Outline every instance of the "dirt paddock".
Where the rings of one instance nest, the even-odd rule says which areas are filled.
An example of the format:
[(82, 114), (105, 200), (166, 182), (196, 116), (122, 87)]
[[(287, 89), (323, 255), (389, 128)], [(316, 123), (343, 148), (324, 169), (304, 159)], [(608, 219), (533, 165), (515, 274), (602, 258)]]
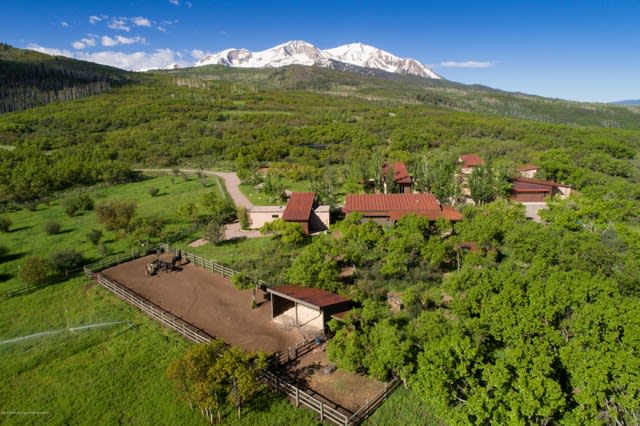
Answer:
[[(180, 270), (169, 272), (159, 271), (156, 275), (147, 276), (144, 265), (156, 259), (157, 255), (151, 255), (104, 270), (103, 274), (127, 287), (166, 310), (212, 335), (221, 338), (229, 344), (240, 346), (248, 350), (262, 349), (267, 352), (286, 352), (287, 348), (303, 338), (297, 330), (280, 326), (272, 321), (270, 303), (263, 303), (263, 294), (259, 291), (255, 298), (259, 305), (255, 310), (251, 308), (252, 290), (239, 290), (227, 279), (218, 274), (203, 269), (189, 263), (179, 266)], [(170, 261), (170, 257), (163, 255), (162, 260)]]
[[(209, 271), (189, 263), (177, 266), (181, 269), (169, 272), (160, 271), (155, 275), (147, 277), (145, 265), (156, 259), (157, 255), (150, 255), (101, 271), (105, 276), (121, 284), (185, 321), (230, 344), (249, 350), (261, 349), (269, 353), (274, 352), (286, 353), (289, 346), (301, 341), (303, 337), (296, 328), (275, 323), (271, 317), (271, 307), (269, 302), (264, 303), (264, 295), (259, 291), (256, 297), (259, 307), (251, 309), (252, 290), (237, 290), (229, 280), (214, 272)], [(345, 413), (353, 413), (383, 390), (384, 384), (363, 376), (338, 370), (328, 373), (324, 368), (330, 365), (323, 345), (284, 367), (288, 376), (309, 393)], [(167, 253), (160, 257), (167, 262), (172, 259)]]

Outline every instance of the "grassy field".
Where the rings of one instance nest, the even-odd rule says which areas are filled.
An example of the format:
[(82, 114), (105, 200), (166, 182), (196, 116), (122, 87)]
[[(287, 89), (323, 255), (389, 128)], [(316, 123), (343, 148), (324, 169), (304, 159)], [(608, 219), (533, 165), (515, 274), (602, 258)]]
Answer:
[[(63, 197), (46, 204), (40, 204), (35, 212), (25, 210), (2, 214), (12, 220), (11, 232), (2, 235), (3, 243), (10, 249), (9, 258), (0, 264), (0, 276), (5, 278), (0, 286), (0, 292), (24, 286), (17, 277), (19, 267), (27, 256), (34, 255), (47, 256), (53, 251), (66, 248), (74, 248), (84, 254), (88, 261), (97, 260), (100, 255), (95, 247), (88, 241), (87, 234), (93, 229), (99, 229), (103, 231), (102, 241), (111, 253), (129, 252), (132, 248), (137, 247), (137, 242), (126, 236), (119, 238), (115, 233), (105, 230), (103, 226), (97, 222), (97, 214), (93, 211), (83, 211), (70, 218), (64, 211)], [(186, 181), (180, 177), (161, 176), (139, 182), (93, 189), (86, 192), (96, 203), (111, 199), (134, 200), (137, 206), (136, 217), (158, 217), (165, 221), (165, 231), (169, 232), (188, 228), (189, 224), (176, 213), (182, 205), (192, 202), (197, 205), (200, 198), (206, 191), (219, 190), (210, 178), (209, 186), (205, 188), (195, 176)], [(61, 232), (54, 235), (48, 235), (43, 228), (45, 222), (51, 220), (61, 223)], [(149, 188), (159, 188), (158, 196), (152, 197), (149, 193)]]
[(410, 389), (406, 389), (401, 386), (383, 403), (365, 423), (366, 425), (373, 426), (401, 425), (412, 426), (443, 426), (446, 424), (434, 416), (429, 407), (415, 392)]
[[(167, 330), (81, 275), (14, 297), (0, 300), (0, 413), (30, 412), (35, 414), (4, 414), (0, 416), (1, 424), (207, 424), (198, 412), (190, 410), (187, 405), (175, 402), (176, 394), (164, 375), (170, 360), (181, 356), (190, 343), (173, 332)], [(97, 249), (85, 238), (90, 229), (102, 229), (92, 211), (68, 217), (64, 212), (61, 198), (31, 211), (25, 210), (3, 214), (12, 220), (11, 232), (2, 235), (2, 243), (11, 249), (0, 265), (0, 292), (24, 286), (18, 278), (18, 270), (27, 256), (36, 255), (46, 257), (55, 250), (72, 247), (82, 252), (88, 260), (98, 259)], [(188, 225), (174, 213), (181, 205), (199, 200), (201, 194), (215, 187), (204, 188), (196, 178), (186, 181), (180, 178), (165, 176), (129, 184), (90, 189), (87, 193), (96, 201), (118, 198), (136, 200), (138, 216), (162, 216), (167, 220), (167, 229), (179, 229)], [(312, 425), (318, 423), (310, 412), (295, 409), (285, 400), (267, 393), (238, 421), (231, 412), (226, 421), (231, 424), (261, 425), (290, 424)], [(129, 251), (133, 243), (106, 231), (103, 238), (112, 253)], [(47, 235), (42, 228), (46, 220), (57, 220), (63, 227), (58, 235)], [(160, 188), (160, 195), (151, 198), (150, 187)]]
[[(256, 189), (253, 185), (241, 184), (239, 187), (246, 197), (255, 205), (283, 205), (287, 203), (280, 201), (271, 199), (265, 194)], [(294, 192), (303, 192), (310, 191), (310, 182), (305, 180), (306, 181), (292, 182), (294, 181), (285, 180), (285, 189)]]

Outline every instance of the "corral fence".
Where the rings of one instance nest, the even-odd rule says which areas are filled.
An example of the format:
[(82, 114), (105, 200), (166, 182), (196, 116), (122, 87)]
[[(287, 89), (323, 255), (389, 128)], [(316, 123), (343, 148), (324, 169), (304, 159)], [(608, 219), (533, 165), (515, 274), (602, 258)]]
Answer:
[[(205, 258), (180, 249), (174, 248), (165, 243), (160, 243), (158, 246), (166, 252), (176, 254), (180, 252), (182, 257), (195, 265), (219, 274), (227, 278), (232, 277), (240, 272), (218, 263), (210, 259)], [(255, 285), (264, 288), (272, 286), (270, 284), (262, 280), (251, 277), (246, 277)]]
[(184, 337), (196, 343), (210, 343), (214, 338), (202, 330), (186, 322), (160, 307), (114, 280), (112, 280), (100, 273), (88, 273), (87, 275), (94, 279), (99, 284), (110, 291), (123, 300), (140, 310), (148, 316), (165, 326), (175, 331)]
[(399, 379), (394, 377), (391, 381), (385, 384), (384, 389), (375, 396), (371, 401), (367, 401), (356, 413), (350, 414), (345, 413), (318, 399), (304, 390), (296, 386), (290, 382), (284, 377), (265, 370), (262, 374), (263, 379), (274, 389), (290, 398), (293, 404), (297, 407), (303, 406), (315, 412), (319, 415), (321, 421), (327, 421), (339, 426), (348, 426), (357, 425), (361, 423), (372, 414), (385, 399), (393, 392), (400, 382)]
[[(303, 406), (317, 413), (322, 421), (327, 421), (339, 426), (351, 426), (360, 424), (375, 411), (375, 409), (394, 391), (400, 381), (396, 378), (387, 383), (381, 392), (359, 409), (356, 413), (342, 412), (335, 408), (329, 403), (317, 398), (295, 384), (286, 376), (277, 374), (279, 367), (300, 357), (312, 351), (318, 344), (317, 338), (324, 335), (320, 333), (308, 337), (294, 346), (289, 348), (287, 352), (273, 354), (269, 368), (260, 373), (262, 380), (276, 391), (285, 394), (296, 407)], [(108, 278), (99, 272), (115, 265), (135, 259), (148, 253), (146, 250), (132, 250), (131, 254), (121, 254), (110, 256), (83, 268), (85, 275), (116, 295), (123, 300), (139, 309), (148, 316), (193, 342), (200, 343), (209, 343), (215, 338), (211, 335), (167, 311), (116, 281)], [(203, 268), (220, 274), (224, 277), (231, 277), (239, 272), (215, 262), (182, 250), (172, 248), (167, 244), (163, 243), (158, 246), (169, 253), (176, 253), (180, 251), (183, 258)], [(265, 281), (252, 279), (256, 285), (269, 286)]]

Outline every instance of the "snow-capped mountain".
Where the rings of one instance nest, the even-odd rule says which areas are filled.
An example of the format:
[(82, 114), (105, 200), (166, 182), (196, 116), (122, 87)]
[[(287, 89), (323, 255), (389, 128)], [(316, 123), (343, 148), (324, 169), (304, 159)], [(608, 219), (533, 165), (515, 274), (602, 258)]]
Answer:
[(354, 65), (358, 67), (381, 70), (392, 73), (415, 75), (429, 78), (440, 79), (441, 77), (416, 60), (407, 58), (400, 58), (390, 53), (377, 48), (359, 43), (348, 44), (331, 49), (322, 50), (304, 41), (289, 41), (289, 42), (258, 52), (252, 52), (246, 49), (227, 49), (220, 52), (204, 56), (193, 66), (200, 66), (216, 64), (234, 67), (259, 68), (270, 67), (280, 67), (294, 64), (312, 66), (312, 65), (331, 68), (345, 69), (344, 64)]

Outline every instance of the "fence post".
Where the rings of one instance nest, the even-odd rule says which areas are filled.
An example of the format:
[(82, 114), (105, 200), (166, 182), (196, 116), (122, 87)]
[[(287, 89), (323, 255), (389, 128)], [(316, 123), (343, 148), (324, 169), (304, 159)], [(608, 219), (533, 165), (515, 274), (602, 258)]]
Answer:
[(320, 401), (320, 420), (323, 421), (324, 419), (324, 405), (322, 401)]
[(297, 387), (295, 387), (295, 397), (296, 407), (299, 407), (299, 388)]

